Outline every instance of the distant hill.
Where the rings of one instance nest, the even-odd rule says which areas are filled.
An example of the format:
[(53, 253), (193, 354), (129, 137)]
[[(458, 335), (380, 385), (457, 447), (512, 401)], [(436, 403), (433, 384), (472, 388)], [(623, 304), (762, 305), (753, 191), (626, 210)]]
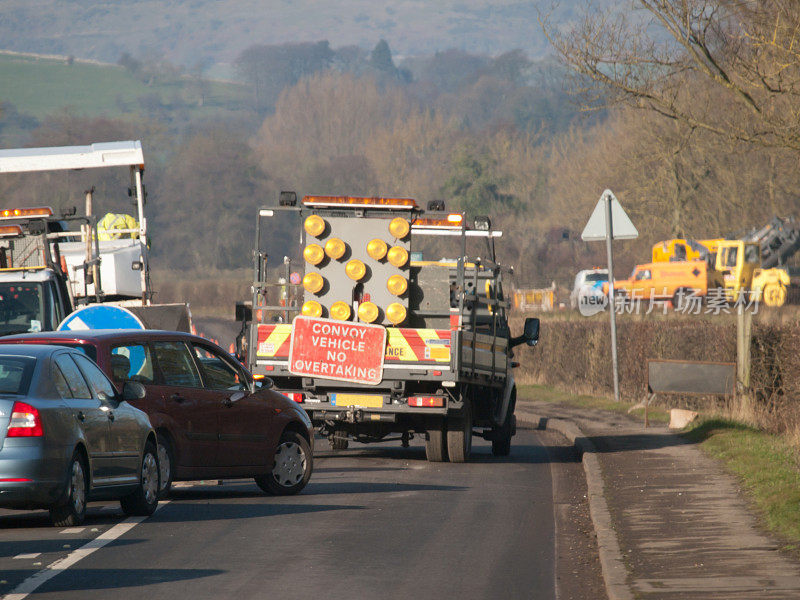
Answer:
[(77, 115), (114, 117), (149, 112), (151, 117), (164, 113), (184, 111), (187, 117), (204, 117), (221, 116), (244, 108), (247, 90), (241, 85), (205, 80), (199, 81), (188, 75), (178, 74), (167, 79), (163, 77), (147, 82), (133, 76), (128, 70), (116, 65), (0, 53), (0, 102), (9, 103), (32, 117), (41, 118), (65, 107)]
[[(547, 44), (537, 20), (538, 10), (548, 10), (550, 0), (438, 0), (427, 2), (412, 0), (377, 2), (373, 0), (170, 0), (126, 0), (120, 3), (101, 0), (3, 0), (0, 15), (0, 45), (5, 49), (28, 52), (60, 54), (115, 62), (126, 52), (134, 56), (160, 56), (184, 66), (229, 64), (242, 50), (253, 44), (276, 44), (288, 42), (327, 40), (334, 46), (357, 45), (369, 50), (381, 39), (387, 40), (395, 56), (414, 56), (454, 48), (477, 54), (496, 55), (515, 48), (523, 49), (533, 60), (547, 54)], [(562, 0), (554, 15), (557, 22), (565, 23), (573, 19), (586, 0)]]

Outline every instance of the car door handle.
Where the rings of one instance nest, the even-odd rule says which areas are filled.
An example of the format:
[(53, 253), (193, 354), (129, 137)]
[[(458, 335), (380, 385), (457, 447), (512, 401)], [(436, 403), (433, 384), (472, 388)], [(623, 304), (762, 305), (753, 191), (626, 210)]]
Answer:
[(185, 401), (184, 397), (178, 394), (173, 394), (170, 398), (173, 402), (181, 403)]
[(77, 419), (82, 422), (85, 421), (85, 414), (81, 411), (79, 411), (76, 416)]

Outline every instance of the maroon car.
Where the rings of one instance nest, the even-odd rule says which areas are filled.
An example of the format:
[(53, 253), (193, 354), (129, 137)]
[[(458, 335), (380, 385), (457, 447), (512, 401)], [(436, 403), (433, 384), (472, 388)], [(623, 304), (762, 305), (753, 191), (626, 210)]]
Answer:
[(256, 382), (250, 373), (220, 347), (200, 337), (177, 332), (146, 330), (86, 330), (81, 331), (48, 332), (2, 337), (0, 343), (28, 343), (64, 345), (81, 350), (95, 361), (120, 390), (125, 381), (137, 381), (144, 385), (147, 393), (145, 398), (130, 403), (146, 412), (157, 434), (161, 474), (162, 494), (166, 494), (174, 480), (215, 479), (252, 477), (265, 492), (280, 495), (295, 494), (305, 487), (313, 470), (313, 427), (305, 412), (285, 396), (270, 389), (271, 381)]

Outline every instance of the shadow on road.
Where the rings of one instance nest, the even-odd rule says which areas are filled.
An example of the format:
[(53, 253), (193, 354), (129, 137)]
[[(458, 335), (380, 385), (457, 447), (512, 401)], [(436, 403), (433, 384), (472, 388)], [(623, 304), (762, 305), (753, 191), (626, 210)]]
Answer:
[(304, 496), (315, 495), (340, 494), (362, 494), (419, 491), (462, 491), (467, 489), (461, 486), (436, 485), (383, 482), (359, 482), (349, 481), (316, 483), (312, 480), (308, 487), (303, 493)]
[[(190, 522), (274, 517), (341, 510), (362, 510), (366, 507), (347, 505), (284, 504), (268, 503), (251, 504), (233, 503), (206, 503), (202, 504), (187, 502), (173, 502), (148, 519), (148, 523)], [(203, 499), (200, 493), (196, 499)]]
[[(9, 541), (0, 541), (0, 558), (5, 558), (15, 556), (19, 554), (40, 553), (69, 552), (84, 545), (95, 537), (88, 538), (71, 538), (65, 537), (58, 539), (21, 540)], [(143, 540), (135, 539), (119, 539), (114, 541), (114, 545), (126, 546), (139, 543)]]
[(320, 468), (315, 466), (314, 473), (321, 473), (332, 472), (336, 473), (349, 472), (358, 472), (356, 473), (365, 472), (383, 472), (404, 471), (408, 471), (409, 469), (401, 466), (395, 467), (326, 467)]
[[(415, 444), (408, 448), (394, 446), (365, 445), (357, 445), (346, 450), (332, 451), (323, 451), (315, 455), (315, 473), (327, 472), (392, 471), (396, 470), (401, 471), (410, 470), (406, 467), (365, 467), (341, 466), (319, 467), (328, 461), (338, 459), (351, 459), (356, 461), (364, 459), (384, 459), (435, 465), (440, 463), (427, 463), (425, 448)], [(474, 443), (469, 463), (490, 463), (537, 464), (573, 462), (579, 460), (560, 451), (562, 447), (527, 444), (515, 444), (512, 440), (511, 455), (504, 457), (493, 455), (490, 446), (478, 437)], [(420, 467), (414, 465), (413, 470)]]
[[(0, 516), (0, 530), (7, 529), (42, 528), (49, 528), (58, 530), (58, 528), (54, 528), (47, 512), (45, 511), (21, 511), (6, 513)], [(125, 518), (118, 504), (113, 511), (102, 508), (93, 508), (90, 506), (87, 510), (86, 516), (82, 526), (87, 527), (118, 523), (121, 519)]]
[[(87, 569), (73, 568), (52, 579), (36, 590), (36, 594), (88, 590), (93, 590), (140, 587), (155, 584), (190, 580), (214, 576), (226, 572), (218, 569)], [(3, 575), (6, 580), (21, 581), (39, 571), (33, 570), (4, 571)]]

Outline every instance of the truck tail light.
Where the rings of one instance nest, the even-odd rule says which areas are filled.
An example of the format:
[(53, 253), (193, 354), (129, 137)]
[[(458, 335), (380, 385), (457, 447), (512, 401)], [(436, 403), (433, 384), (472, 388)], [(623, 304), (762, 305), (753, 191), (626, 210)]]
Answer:
[(286, 392), (282, 394), (289, 399), (297, 403), (304, 403), (304, 394), (295, 392)]
[(435, 396), (413, 396), (408, 398), (408, 405), (414, 407), (444, 407), (444, 398)]
[(17, 401), (13, 406), (7, 432), (7, 437), (43, 437), (43, 431), (41, 417), (39, 411), (35, 408), (25, 403)]

